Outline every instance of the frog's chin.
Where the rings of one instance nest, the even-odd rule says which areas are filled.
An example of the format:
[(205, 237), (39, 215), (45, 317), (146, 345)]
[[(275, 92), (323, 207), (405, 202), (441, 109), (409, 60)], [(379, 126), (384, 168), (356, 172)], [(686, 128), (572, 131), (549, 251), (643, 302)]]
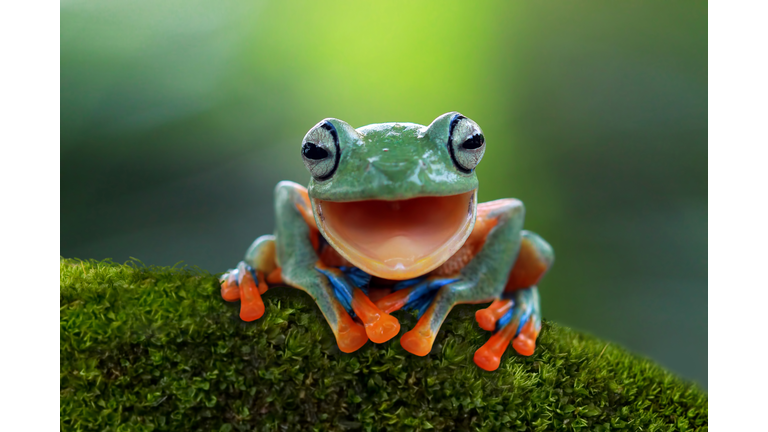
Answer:
[(476, 189), (465, 193), (446, 196), (429, 196), (400, 200), (373, 200), (338, 202), (313, 199), (313, 208), (318, 227), (331, 246), (355, 266), (368, 273), (385, 279), (402, 280), (414, 278), (425, 274), (440, 266), (461, 248), (473, 229), (476, 215)]

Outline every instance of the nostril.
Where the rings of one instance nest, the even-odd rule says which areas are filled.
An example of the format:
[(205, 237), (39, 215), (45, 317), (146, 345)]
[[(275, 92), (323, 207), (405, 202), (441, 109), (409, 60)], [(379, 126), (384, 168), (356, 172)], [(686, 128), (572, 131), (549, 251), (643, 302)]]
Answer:
[(410, 177), (414, 171), (419, 169), (419, 165), (414, 161), (384, 161), (380, 159), (375, 161), (371, 162), (372, 166), (380, 173), (391, 180), (401, 180)]

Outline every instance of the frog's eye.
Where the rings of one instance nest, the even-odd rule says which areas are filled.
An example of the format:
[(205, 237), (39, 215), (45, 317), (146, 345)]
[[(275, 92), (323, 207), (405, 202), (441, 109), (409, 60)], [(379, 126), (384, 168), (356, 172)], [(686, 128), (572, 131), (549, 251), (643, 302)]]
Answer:
[(457, 114), (452, 120), (450, 126), (450, 136), (448, 144), (449, 151), (452, 159), (460, 171), (468, 174), (476, 167), (482, 158), (485, 150), (485, 142), (483, 134), (478, 125), (473, 121), (467, 118)]
[(333, 124), (326, 120), (321, 122), (310, 130), (304, 138), (301, 149), (302, 158), (305, 165), (308, 170), (314, 178), (320, 181), (326, 180), (332, 176), (338, 165), (340, 157), (340, 151), (337, 132)]

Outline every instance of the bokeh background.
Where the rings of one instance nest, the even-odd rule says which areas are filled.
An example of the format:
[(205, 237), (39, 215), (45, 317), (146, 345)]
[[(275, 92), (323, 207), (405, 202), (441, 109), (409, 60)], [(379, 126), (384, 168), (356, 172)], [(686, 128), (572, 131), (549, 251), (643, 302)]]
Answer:
[(526, 227), (543, 235), (556, 249), (557, 263), (541, 285), (544, 317), (594, 334), (652, 358), (682, 376), (707, 386), (707, 2), (622, 1), (366, 2), (143, 0), (61, 1), (61, 256), (126, 260), (133, 256), (148, 264), (171, 265), (181, 261), (219, 273), (236, 264), (253, 238), (273, 230), (272, 190), (277, 181), (287, 179), (306, 184), (309, 178), (299, 157), (299, 143), (307, 130), (324, 117), (338, 117), (355, 126), (388, 121), (427, 123), (442, 113), (457, 110), (481, 124), (489, 147), (478, 169), (481, 201), (507, 197), (521, 198), (527, 205)]

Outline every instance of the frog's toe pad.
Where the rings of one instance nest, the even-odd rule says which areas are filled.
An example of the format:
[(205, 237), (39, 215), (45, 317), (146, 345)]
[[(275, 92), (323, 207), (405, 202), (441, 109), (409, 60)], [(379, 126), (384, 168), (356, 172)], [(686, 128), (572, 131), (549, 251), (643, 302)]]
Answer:
[(530, 356), (534, 353), (536, 345), (535, 341), (521, 335), (512, 342), (513, 347), (518, 354), (525, 356)]
[(418, 356), (426, 356), (431, 351), (434, 337), (431, 333), (425, 333), (416, 328), (407, 332), (401, 337), (400, 342), (401, 346), (407, 351)]
[[(241, 303), (240, 318), (244, 321), (249, 322), (259, 319), (265, 313), (265, 306), (262, 300), (256, 280), (254, 278), (254, 272), (252, 268), (243, 262), (238, 265), (238, 271), (239, 275), (238, 282), (240, 289), (240, 299)], [(261, 275), (257, 278), (261, 279)]]
[(365, 327), (368, 336), (373, 343), (383, 343), (395, 337), (400, 332), (400, 326), (399, 322), (396, 318), (381, 310), (372, 302), (362, 290), (354, 287), (352, 297), (351, 306), (357, 317), (361, 320)]
[(482, 309), (475, 312), (476, 320), (481, 328), (487, 331), (491, 331), (495, 330), (496, 324), (498, 319), (489, 308), (487, 309)]
[(343, 317), (337, 332), (337, 343), (340, 350), (345, 353), (351, 353), (356, 351), (366, 344), (369, 338), (364, 327), (360, 324), (356, 322), (348, 315)]
[(501, 355), (500, 355), (492, 349), (492, 347), (487, 344), (476, 351), (474, 355), (474, 361), (476, 365), (483, 369), (487, 371), (493, 371), (499, 368), (501, 359)]
[(226, 281), (223, 281), (221, 287), (221, 295), (224, 300), (230, 302), (238, 301), (240, 299), (239, 288), (237, 285), (231, 284)]
[(529, 320), (523, 327), (520, 332), (515, 338), (512, 343), (513, 347), (518, 354), (525, 356), (530, 356), (534, 353), (536, 346), (536, 340), (538, 335), (538, 331), (535, 327), (534, 320)]
[(400, 325), (398, 320), (394, 317), (388, 314), (382, 314), (377, 321), (365, 325), (366, 332), (371, 341), (375, 343), (383, 343), (395, 337), (400, 332)]

